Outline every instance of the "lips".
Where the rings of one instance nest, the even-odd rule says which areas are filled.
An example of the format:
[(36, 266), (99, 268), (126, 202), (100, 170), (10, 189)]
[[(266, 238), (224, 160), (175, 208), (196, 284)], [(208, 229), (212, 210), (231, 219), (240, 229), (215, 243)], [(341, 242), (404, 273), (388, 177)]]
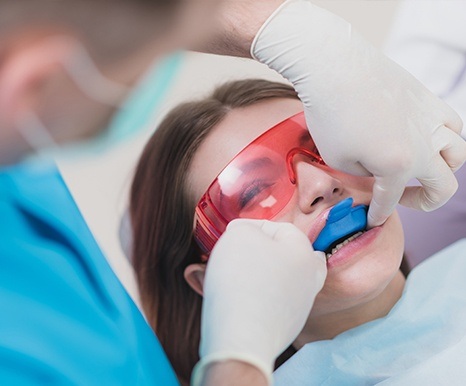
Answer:
[(342, 200), (333, 206), (328, 208), (320, 213), (315, 220), (311, 229), (308, 234), (308, 238), (313, 244), (316, 250), (325, 251), (332, 251), (332, 247), (334, 247), (357, 233), (366, 230), (367, 222), (367, 206), (360, 204), (355, 206), (351, 196)]
[(348, 236), (347, 237), (335, 242), (325, 251), (327, 260), (329, 259), (336, 253), (346, 245), (351, 242), (355, 240), (358, 237), (365, 233), (365, 231), (359, 231)]
[(349, 262), (353, 261), (354, 257), (361, 256), (362, 251), (366, 250), (379, 236), (383, 229), (384, 225), (372, 228), (350, 242), (345, 245), (340, 249), (330, 256), (327, 260), (327, 267), (329, 270), (337, 267), (342, 266)]
[[(314, 243), (317, 238), (326, 224), (329, 212), (333, 209), (334, 206), (338, 204), (337, 202), (336, 204), (330, 207), (329, 207), (320, 213), (314, 221), (313, 225), (308, 233), (308, 237), (312, 244), (313, 243)], [(354, 204), (354, 206), (361, 205), (359, 204)]]
[(313, 243), (314, 243), (320, 233), (325, 226), (327, 221), (328, 215), (333, 206), (332, 206), (322, 211), (315, 220), (313, 225), (310, 230), (308, 234), (308, 237), (312, 244)]

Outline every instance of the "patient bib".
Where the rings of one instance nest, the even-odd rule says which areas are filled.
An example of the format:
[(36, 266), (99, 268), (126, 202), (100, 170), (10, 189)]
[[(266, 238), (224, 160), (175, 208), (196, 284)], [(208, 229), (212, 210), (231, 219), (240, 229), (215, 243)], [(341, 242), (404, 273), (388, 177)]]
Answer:
[(466, 381), (466, 239), (462, 239), (423, 262), (412, 271), (408, 278), (401, 298), (387, 316), (370, 322), (347, 331), (330, 340), (308, 343), (274, 373), (275, 385), (390, 385), (464, 385)]

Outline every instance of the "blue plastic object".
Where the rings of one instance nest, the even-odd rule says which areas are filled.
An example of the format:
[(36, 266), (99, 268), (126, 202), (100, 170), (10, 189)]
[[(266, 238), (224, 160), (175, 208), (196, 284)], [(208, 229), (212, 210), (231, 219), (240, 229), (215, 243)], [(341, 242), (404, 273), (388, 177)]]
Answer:
[(320, 251), (326, 251), (332, 244), (341, 239), (355, 233), (366, 229), (367, 225), (367, 205), (358, 205), (352, 208), (353, 199), (350, 197), (343, 200), (333, 207), (329, 212), (326, 224), (313, 244), (314, 249)]

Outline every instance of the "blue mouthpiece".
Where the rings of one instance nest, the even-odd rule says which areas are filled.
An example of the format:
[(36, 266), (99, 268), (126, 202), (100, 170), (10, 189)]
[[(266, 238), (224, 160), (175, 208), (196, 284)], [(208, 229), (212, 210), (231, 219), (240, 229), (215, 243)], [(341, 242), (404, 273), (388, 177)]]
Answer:
[(343, 200), (333, 207), (329, 212), (326, 224), (313, 244), (314, 249), (320, 251), (324, 252), (339, 240), (347, 238), (353, 234), (366, 229), (367, 225), (367, 205), (358, 205), (352, 208), (353, 199), (350, 197)]

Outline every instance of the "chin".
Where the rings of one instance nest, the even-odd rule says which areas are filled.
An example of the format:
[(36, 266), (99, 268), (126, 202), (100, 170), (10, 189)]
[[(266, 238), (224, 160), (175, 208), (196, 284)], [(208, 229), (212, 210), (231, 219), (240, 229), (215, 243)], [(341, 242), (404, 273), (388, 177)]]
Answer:
[[(403, 233), (398, 216), (395, 212), (379, 230), (375, 231), (371, 240), (365, 242), (364, 247), (352, 252), (350, 257), (342, 263), (329, 268), (327, 277), (323, 288), (316, 298), (311, 314), (318, 314), (337, 311), (351, 308), (372, 300), (380, 294), (391, 282), (399, 270), (403, 256), (404, 242)], [(331, 258), (327, 264), (331, 264)]]

